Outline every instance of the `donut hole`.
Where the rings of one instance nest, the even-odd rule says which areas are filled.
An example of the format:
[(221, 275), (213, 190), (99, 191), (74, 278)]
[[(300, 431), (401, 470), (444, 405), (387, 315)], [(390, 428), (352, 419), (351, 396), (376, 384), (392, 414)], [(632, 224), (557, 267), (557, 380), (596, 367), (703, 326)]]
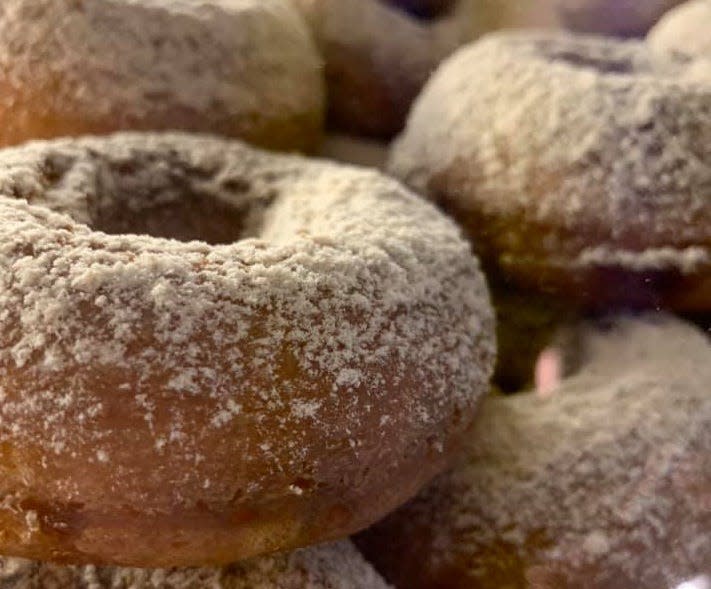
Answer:
[[(182, 241), (202, 241), (213, 245), (230, 243), (259, 235), (263, 224), (264, 213), (277, 195), (265, 189), (257, 190), (246, 178), (236, 175), (226, 175), (223, 171), (191, 164), (176, 156), (170, 158), (163, 154), (159, 157), (133, 157), (129, 160), (120, 161), (98, 160), (90, 164), (90, 188), (85, 195), (88, 218), (82, 220), (94, 230), (113, 235), (136, 234)], [(44, 177), (53, 184), (71, 182), (71, 176), (83, 175), (82, 166), (75, 162), (69, 167), (48, 166)]]
[(231, 243), (249, 236), (249, 209), (236, 207), (199, 192), (183, 191), (179, 196), (162, 193), (146, 193), (144, 202), (138, 207), (127, 206), (120, 199), (101, 197), (96, 197), (94, 202), (90, 202), (91, 217), (90, 226), (95, 230), (110, 234), (139, 234), (182, 241), (202, 241), (213, 245)]

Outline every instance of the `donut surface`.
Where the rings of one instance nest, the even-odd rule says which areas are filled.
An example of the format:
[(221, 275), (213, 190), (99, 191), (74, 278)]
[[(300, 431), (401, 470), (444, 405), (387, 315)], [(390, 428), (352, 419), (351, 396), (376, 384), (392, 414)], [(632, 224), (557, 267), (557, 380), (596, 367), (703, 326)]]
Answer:
[(648, 42), (655, 51), (670, 51), (688, 57), (703, 57), (711, 59), (711, 3), (707, 0), (690, 0), (666, 14), (660, 21), (648, 34)]
[(119, 134), (111, 137), (36, 143), (0, 153), (0, 393), (0, 553), (30, 558), (154, 567), (223, 564), (250, 556), (344, 536), (375, 521), (410, 496), (445, 465), (487, 384), (493, 361), (493, 320), (486, 287), (477, 263), (453, 223), (391, 179), (370, 171), (253, 150), (239, 143), (186, 135)]
[(666, 12), (683, 0), (557, 0), (558, 13), (565, 26), (573, 31), (621, 36), (643, 36), (659, 19)]
[(118, 130), (179, 130), (208, 132), (237, 137), (268, 148), (307, 150), (316, 146), (321, 134), (324, 101), (321, 62), (308, 30), (287, 0), (2, 0), (0, 12), (0, 145), (11, 145), (32, 139), (107, 133)]
[(387, 589), (388, 585), (363, 558), (348, 540), (334, 544), (298, 550), (290, 554), (262, 557), (220, 568), (204, 568), (142, 569), (87, 565), (83, 566), (66, 566), (14, 558), (0, 557), (0, 585), (5, 589), (262, 589)]
[(333, 127), (355, 134), (387, 139), (401, 130), (412, 102), (437, 64), (461, 43), (461, 32), (457, 20), (442, 20), (431, 23), (418, 21), (402, 11), (379, 0), (293, 0), (310, 24), (324, 58), (330, 118)]
[(711, 75), (701, 76), (691, 62), (655, 57), (642, 42), (623, 42), (555, 34), (508, 34), (492, 35), (458, 52), (438, 69), (415, 105), (405, 130), (393, 148), (389, 165), (391, 173), (446, 208), (467, 230), (479, 252), (492, 269), (522, 286), (558, 295), (586, 305), (667, 305), (679, 309), (710, 309), (711, 300)]
[(546, 400), (531, 393), (487, 399), (468, 441), (463, 461), (413, 500), (360, 538), (367, 555), (395, 586), (410, 589), (529, 589), (655, 589), (681, 586), (682, 581), (711, 572), (711, 395), (711, 344), (708, 335), (677, 319), (661, 316), (617, 319), (608, 325), (587, 327), (582, 342), (582, 368)]

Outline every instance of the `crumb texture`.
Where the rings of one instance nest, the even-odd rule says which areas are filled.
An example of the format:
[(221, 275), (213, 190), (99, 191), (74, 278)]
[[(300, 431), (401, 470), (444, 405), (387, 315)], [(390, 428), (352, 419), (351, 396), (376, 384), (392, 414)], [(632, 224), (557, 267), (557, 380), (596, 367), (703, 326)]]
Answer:
[(549, 400), (531, 394), (488, 399), (471, 434), (463, 461), (404, 508), (367, 533), (361, 541), (367, 553), (398, 587), (417, 588), (451, 587), (571, 589), (612, 589), (673, 587), (685, 579), (711, 572), (711, 398), (708, 387), (711, 377), (711, 344), (707, 334), (671, 316), (658, 315), (633, 318), (621, 317), (581, 326), (583, 365), (579, 372), (567, 379)]

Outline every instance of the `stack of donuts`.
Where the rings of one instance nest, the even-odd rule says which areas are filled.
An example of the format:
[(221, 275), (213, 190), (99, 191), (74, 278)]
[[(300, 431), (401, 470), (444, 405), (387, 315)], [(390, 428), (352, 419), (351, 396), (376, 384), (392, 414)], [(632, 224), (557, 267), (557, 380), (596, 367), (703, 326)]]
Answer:
[(711, 3), (691, 0), (664, 14), (673, 2), (611, 14), (603, 1), (560, 2), (561, 19), (576, 31), (506, 31), (470, 38), (496, 20), (475, 0), (3, 0), (0, 11), (0, 493), (0, 589), (671, 589), (711, 584)]

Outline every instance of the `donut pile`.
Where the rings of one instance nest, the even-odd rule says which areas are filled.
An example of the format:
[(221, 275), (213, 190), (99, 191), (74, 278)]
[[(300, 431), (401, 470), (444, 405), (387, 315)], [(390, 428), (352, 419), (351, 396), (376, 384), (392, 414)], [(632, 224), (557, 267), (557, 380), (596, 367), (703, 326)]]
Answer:
[(711, 91), (711, 13), (707, 0), (691, 0), (662, 16), (676, 2), (616, 3), (591, 0), (558, 3), (564, 23), (578, 32), (500, 31), (459, 48), (484, 15), (474, 0), (4, 0), (0, 7), (0, 397), (0, 589), (675, 589), (691, 579), (711, 584), (711, 346)]

